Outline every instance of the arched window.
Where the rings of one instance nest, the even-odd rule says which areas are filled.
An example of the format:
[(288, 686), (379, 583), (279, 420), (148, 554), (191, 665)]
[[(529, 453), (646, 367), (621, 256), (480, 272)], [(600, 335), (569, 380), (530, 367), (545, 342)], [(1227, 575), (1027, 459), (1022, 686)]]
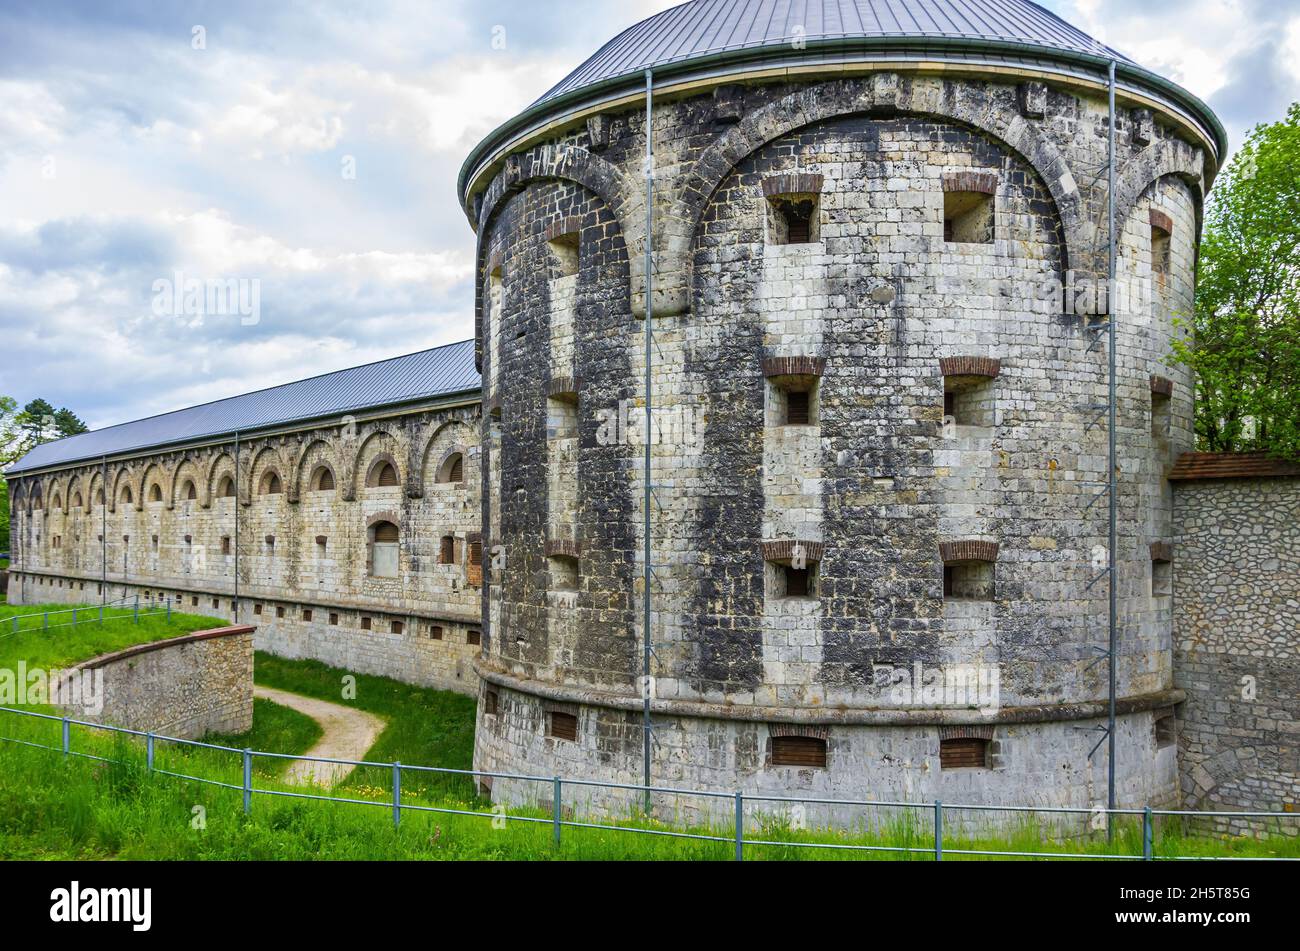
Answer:
[(367, 481), (367, 485), (373, 487), (396, 487), (400, 484), (396, 468), (389, 462), (383, 461), (376, 464), (371, 470), (370, 477)]
[(438, 474), (437, 481), (441, 483), (460, 483), (464, 481), (464, 458), (462, 453), (458, 452), (449, 456), (443, 463)]
[(59, 493), (55, 493), (53, 497), (53, 501), (52, 510), (58, 510), (62, 508), (62, 498)]
[(310, 491), (334, 491), (336, 487), (335, 476), (328, 466), (321, 465), (314, 470), (309, 483), (310, 487)]
[(163, 501), (163, 494), (161, 486), (157, 483), (153, 483), (150, 487), (148, 497), (150, 502), (159, 502)]
[(77, 492), (73, 497), (72, 502), (72, 507), (77, 508), (83, 508), (83, 499), (81, 493)]
[(183, 487), (183, 497), (187, 500), (197, 500), (197, 495), (196, 486), (192, 480), (186, 480)]
[(105, 499), (103, 487), (97, 489), (95, 493), (95, 504), (101, 506), (104, 504)]
[(221, 498), (233, 498), (235, 495), (235, 486), (232, 477), (226, 475), (220, 480), (217, 495)]
[(265, 495), (276, 495), (282, 493), (282, 488), (281, 481), (278, 475), (275, 471), (268, 471), (264, 476), (261, 482), (260, 489), (260, 494)]
[(368, 531), (368, 551), (367, 555), (368, 575), (378, 578), (396, 578), (398, 574), (399, 554), (399, 530), (395, 524), (385, 521), (380, 521), (371, 526)]
[(121, 502), (125, 504), (130, 504), (133, 500), (133, 496), (129, 486), (124, 486), (121, 495)]

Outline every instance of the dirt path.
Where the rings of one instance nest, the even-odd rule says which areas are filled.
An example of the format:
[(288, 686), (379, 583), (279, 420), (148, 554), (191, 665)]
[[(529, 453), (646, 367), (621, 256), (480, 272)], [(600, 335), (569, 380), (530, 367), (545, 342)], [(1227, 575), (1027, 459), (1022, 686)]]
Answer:
[[(303, 755), (326, 758), (361, 760), (385, 727), (386, 721), (375, 715), (333, 703), (284, 691), (256, 685), (255, 696), (290, 708), (314, 719), (323, 730), (322, 738)], [(284, 773), (286, 782), (330, 787), (344, 780), (353, 770), (352, 766), (295, 759)]]

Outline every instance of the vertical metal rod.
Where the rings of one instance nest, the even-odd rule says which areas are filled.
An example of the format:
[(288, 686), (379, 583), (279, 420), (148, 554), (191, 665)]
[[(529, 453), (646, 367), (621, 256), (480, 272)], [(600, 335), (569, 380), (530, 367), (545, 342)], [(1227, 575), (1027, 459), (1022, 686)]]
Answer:
[(553, 837), (554, 845), (559, 848), (561, 841), (562, 779), (557, 775), (553, 781)]
[(644, 809), (648, 814), (651, 809), (651, 727), (650, 678), (651, 674), (652, 556), (651, 528), (652, 484), (652, 437), (653, 267), (654, 206), (653, 89), (653, 70), (646, 70), (645, 165), (646, 197), (644, 350), (645, 354), (645, 398), (643, 531), (644, 535), (643, 597), (643, 757)]
[(1109, 386), (1108, 401), (1109, 431), (1109, 598), (1108, 775), (1108, 838), (1113, 838), (1114, 811), (1116, 807), (1116, 714), (1118, 625), (1118, 571), (1117, 558), (1118, 536), (1117, 415), (1117, 298), (1116, 193), (1117, 183), (1116, 154), (1116, 63), (1113, 59), (1109, 64), (1108, 253), (1108, 314)]
[(246, 748), (242, 751), (243, 761), (243, 802), (244, 812), (246, 815), (251, 814), (252, 786), (252, 763), (251, 750)]
[(934, 849), (936, 861), (942, 861), (943, 823), (943, 811), (942, 801), (936, 800), (934, 804)]
[(153, 771), (155, 759), (155, 735), (151, 732), (147, 734), (147, 767), (149, 771)]
[(739, 862), (743, 861), (744, 828), (743, 793), (738, 790), (735, 794), (735, 861)]
[(66, 757), (70, 752), (70, 723), (68, 717), (62, 718), (62, 752)]
[(393, 809), (393, 823), (395, 828), (400, 827), (401, 813), (401, 806), (400, 802), (401, 790), (401, 766), (400, 761), (394, 761), (392, 769)]
[(239, 485), (240, 469), (240, 433), (236, 430), (235, 435), (234, 479), (234, 599), (233, 622), (237, 624), (239, 620), (239, 556), (240, 552), (239, 531), (240, 491)]
[(1153, 859), (1153, 820), (1151, 807), (1144, 807), (1143, 822), (1143, 853), (1144, 859), (1149, 861)]
[(107, 518), (109, 491), (107, 485), (107, 457), (103, 455), (101, 466), (101, 491), (103, 495), (103, 503), (101, 507), (101, 610), (100, 617), (102, 622), (103, 610), (103, 604), (107, 603), (108, 588), (107, 581)]

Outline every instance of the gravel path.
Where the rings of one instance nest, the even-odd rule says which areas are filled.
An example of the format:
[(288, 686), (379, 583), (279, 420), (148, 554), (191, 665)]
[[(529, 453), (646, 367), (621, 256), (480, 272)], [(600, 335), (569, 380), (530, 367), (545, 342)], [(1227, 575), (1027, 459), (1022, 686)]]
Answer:
[[(304, 755), (325, 758), (361, 760), (385, 727), (386, 721), (375, 715), (338, 704), (258, 685), (254, 696), (291, 708), (314, 719), (323, 730), (322, 738)], [(344, 780), (354, 770), (352, 766), (295, 759), (284, 773), (285, 780), (292, 783), (330, 787)]]

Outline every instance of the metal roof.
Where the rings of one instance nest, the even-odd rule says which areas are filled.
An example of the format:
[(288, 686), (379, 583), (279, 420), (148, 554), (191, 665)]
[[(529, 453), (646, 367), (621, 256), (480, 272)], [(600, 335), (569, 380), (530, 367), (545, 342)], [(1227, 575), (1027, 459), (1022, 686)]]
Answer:
[(1219, 479), (1300, 477), (1300, 462), (1291, 462), (1263, 453), (1224, 453), (1189, 452), (1182, 454), (1168, 476), (1169, 481), (1194, 481)]
[(474, 343), (470, 340), (347, 369), (103, 429), (40, 445), (25, 455), (7, 471), (9, 475), (155, 447), (190, 442), (367, 409), (477, 391), (482, 383), (474, 364)]
[(693, 0), (642, 21), (620, 34), (538, 100), (537, 105), (600, 82), (693, 58), (731, 51), (791, 46), (798, 40), (808, 42), (899, 37), (1008, 41), (1050, 49), (1133, 62), (1029, 0)]

